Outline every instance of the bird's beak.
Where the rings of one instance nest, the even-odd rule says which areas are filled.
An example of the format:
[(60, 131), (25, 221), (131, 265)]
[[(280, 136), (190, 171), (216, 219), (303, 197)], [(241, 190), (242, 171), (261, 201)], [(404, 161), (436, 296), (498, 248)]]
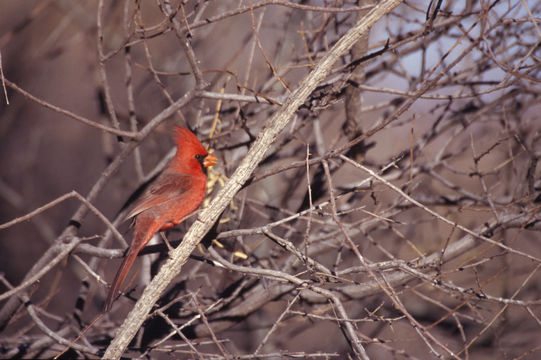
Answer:
[(212, 166), (218, 163), (218, 161), (217, 157), (211, 154), (209, 154), (204, 158), (203, 162), (203, 166), (206, 167)]

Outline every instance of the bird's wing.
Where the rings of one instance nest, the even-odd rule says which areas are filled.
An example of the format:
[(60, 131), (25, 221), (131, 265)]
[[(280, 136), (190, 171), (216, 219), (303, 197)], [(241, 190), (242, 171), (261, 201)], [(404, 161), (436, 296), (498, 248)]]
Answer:
[(177, 201), (181, 201), (183, 197), (188, 195), (193, 183), (193, 175), (174, 173), (166, 170), (152, 183), (149, 186), (137, 201), (132, 210), (128, 214), (125, 218), (131, 218), (148, 209), (161, 205), (174, 199)]

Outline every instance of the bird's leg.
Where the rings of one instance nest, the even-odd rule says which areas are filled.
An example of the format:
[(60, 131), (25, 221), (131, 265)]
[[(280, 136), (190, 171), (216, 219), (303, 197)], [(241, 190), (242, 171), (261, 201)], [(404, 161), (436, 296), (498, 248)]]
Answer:
[(166, 237), (164, 232), (161, 232), (159, 233), (162, 239), (166, 245), (168, 249), (168, 254), (171, 259), (171, 254), (174, 249), (170, 244), (167, 238)]

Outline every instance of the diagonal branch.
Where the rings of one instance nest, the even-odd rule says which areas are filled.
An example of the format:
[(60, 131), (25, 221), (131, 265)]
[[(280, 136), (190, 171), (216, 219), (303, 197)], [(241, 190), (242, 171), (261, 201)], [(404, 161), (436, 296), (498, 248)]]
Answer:
[(111, 343), (104, 355), (107, 359), (119, 359), (145, 320), (154, 304), (172, 280), (179, 272), (191, 253), (203, 237), (251, 175), (277, 136), (320, 82), (324, 80), (335, 62), (347, 51), (351, 48), (366, 31), (381, 18), (401, 3), (401, 0), (385, 0), (370, 11), (333, 46), (320, 61), (311, 73), (307, 75), (299, 86), (285, 102), (283, 106), (268, 122), (231, 178), (215, 197), (209, 206), (202, 211), (198, 219), (189, 229), (180, 246), (173, 251), (171, 259), (166, 262), (144, 292), (120, 328), (118, 334)]

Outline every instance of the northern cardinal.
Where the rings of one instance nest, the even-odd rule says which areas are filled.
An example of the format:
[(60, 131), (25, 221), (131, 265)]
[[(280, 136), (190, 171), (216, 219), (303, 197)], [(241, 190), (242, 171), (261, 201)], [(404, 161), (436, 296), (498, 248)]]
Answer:
[(127, 218), (135, 217), (135, 223), (132, 242), (124, 259), (118, 270), (108, 294), (104, 310), (106, 312), (110, 310), (123, 282), (135, 260), (137, 255), (157, 232), (167, 230), (178, 224), (186, 217), (197, 209), (203, 201), (206, 189), (206, 168), (216, 164), (219, 160), (213, 155), (208, 153), (196, 136), (186, 128), (175, 127), (177, 153), (161, 174), (148, 186), (127, 216)]

